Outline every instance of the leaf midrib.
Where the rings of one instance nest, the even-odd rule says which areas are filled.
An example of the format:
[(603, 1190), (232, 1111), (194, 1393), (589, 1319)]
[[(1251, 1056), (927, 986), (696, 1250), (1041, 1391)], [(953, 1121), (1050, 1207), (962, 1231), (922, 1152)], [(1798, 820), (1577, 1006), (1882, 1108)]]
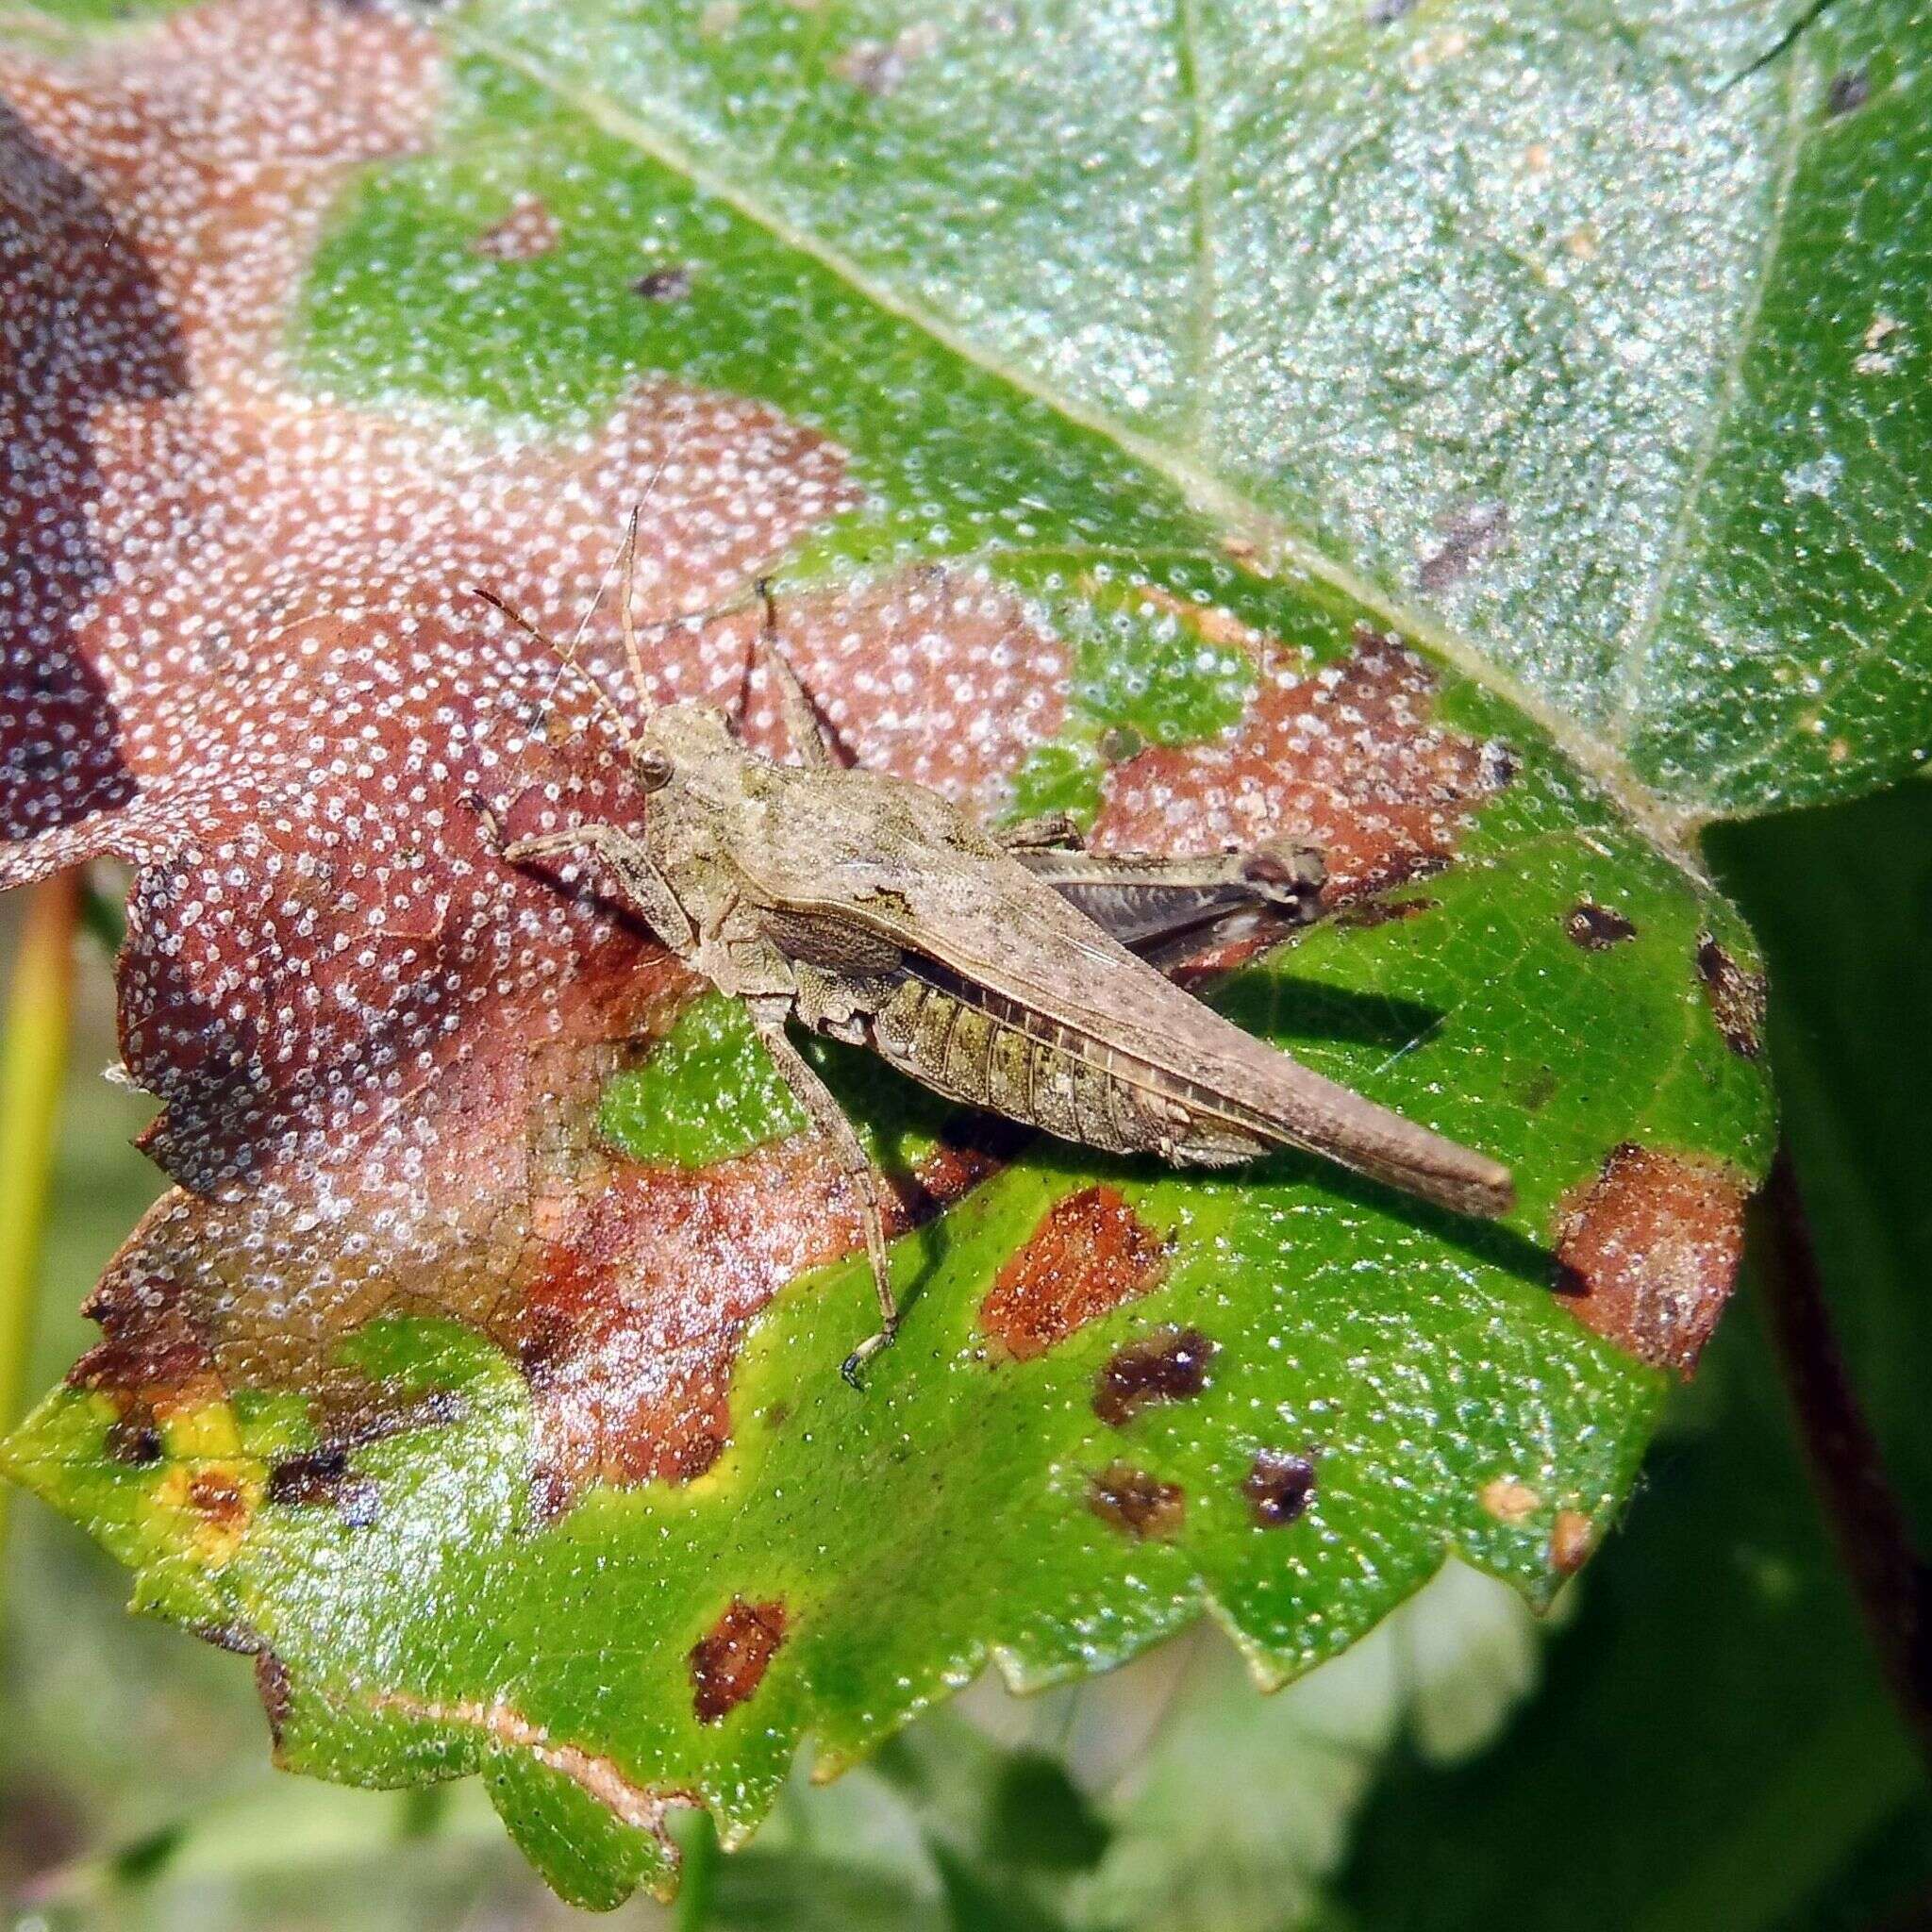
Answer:
[(1615, 803), (1625, 818), (1672, 862), (1700, 882), (1707, 876), (1691, 842), (1712, 813), (1670, 806), (1648, 788), (1620, 751), (1593, 738), (1486, 657), (1474, 644), (1332, 556), (1203, 465), (1043, 383), (1032, 372), (1001, 358), (919, 303), (872, 278), (855, 260), (810, 229), (801, 228), (741, 183), (705, 165), (671, 128), (555, 74), (532, 53), (466, 22), (451, 22), (446, 30), (465, 51), (496, 61), (549, 92), (604, 132), (626, 143), (840, 279), (863, 300), (920, 331), (942, 350), (1048, 408), (1074, 426), (1101, 438), (1175, 487), (1187, 503), (1255, 546), (1269, 574), (1299, 573), (1334, 588), (1522, 713)]

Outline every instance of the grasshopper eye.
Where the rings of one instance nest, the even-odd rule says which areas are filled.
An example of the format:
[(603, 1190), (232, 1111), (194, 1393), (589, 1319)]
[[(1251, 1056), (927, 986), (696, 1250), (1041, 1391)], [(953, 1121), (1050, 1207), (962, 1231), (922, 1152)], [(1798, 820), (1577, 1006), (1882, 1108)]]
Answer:
[(652, 749), (641, 749), (635, 755), (633, 760), (633, 774), (640, 787), (647, 792), (661, 789), (668, 784), (673, 774), (672, 761), (661, 752)]

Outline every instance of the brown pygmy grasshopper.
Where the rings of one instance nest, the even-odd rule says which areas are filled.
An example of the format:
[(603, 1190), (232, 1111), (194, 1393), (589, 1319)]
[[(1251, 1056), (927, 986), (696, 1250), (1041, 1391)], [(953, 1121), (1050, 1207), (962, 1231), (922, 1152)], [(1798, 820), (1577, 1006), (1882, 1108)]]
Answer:
[[(1073, 826), (1056, 819), (987, 833), (934, 791), (903, 778), (839, 766), (808, 699), (776, 645), (774, 605), (761, 581), (768, 658), (800, 765), (777, 764), (744, 746), (723, 710), (684, 701), (645, 712), (632, 728), (608, 698), (646, 808), (641, 832), (587, 822), (503, 844), (497, 819), (478, 802), (486, 829), (511, 863), (568, 855), (597, 860), (618, 894), (679, 958), (745, 1006), (777, 1069), (858, 1189), (883, 1325), (844, 1364), (850, 1379), (897, 1328), (875, 1177), (853, 1124), (787, 1032), (791, 1022), (871, 1050), (943, 1096), (1108, 1153), (1151, 1153), (1176, 1166), (1225, 1167), (1286, 1146), (1309, 1151), (1456, 1211), (1494, 1217), (1514, 1200), (1509, 1171), (1348, 1091), (1250, 1036), (1165, 977), (1156, 962), (1225, 937), (1246, 920), (1303, 924), (1315, 916), (1324, 868), (1314, 852), (1286, 844), (1201, 860), (1106, 857), (1081, 852)], [(623, 555), (623, 633), (633, 675), (643, 687), (631, 604), (636, 517)], [(496, 597), (478, 593), (533, 635), (549, 641)]]

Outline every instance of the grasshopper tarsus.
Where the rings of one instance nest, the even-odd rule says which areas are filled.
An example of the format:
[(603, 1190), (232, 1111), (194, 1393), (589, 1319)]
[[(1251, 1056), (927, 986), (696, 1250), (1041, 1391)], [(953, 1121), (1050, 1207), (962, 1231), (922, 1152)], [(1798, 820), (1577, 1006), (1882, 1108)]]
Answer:
[(461, 808), (472, 812), (476, 819), (485, 843), (499, 857), (504, 857), (506, 850), (503, 821), (494, 807), (478, 793), (468, 791), (457, 801)]
[(841, 1375), (855, 1391), (862, 1391), (865, 1373), (872, 1360), (896, 1339), (898, 1324), (894, 1322), (864, 1341), (846, 1357), (841, 1366)]

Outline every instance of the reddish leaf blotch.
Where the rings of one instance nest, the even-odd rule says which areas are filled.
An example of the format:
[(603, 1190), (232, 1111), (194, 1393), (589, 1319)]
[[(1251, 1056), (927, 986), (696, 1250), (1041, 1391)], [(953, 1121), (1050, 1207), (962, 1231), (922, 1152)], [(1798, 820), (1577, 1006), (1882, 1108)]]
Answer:
[(778, 1599), (753, 1603), (736, 1596), (705, 1636), (693, 1646), (689, 1658), (695, 1715), (702, 1724), (716, 1724), (756, 1692), (787, 1632), (788, 1615), (784, 1603)]
[(1610, 1153), (1597, 1177), (1571, 1200), (1560, 1220), (1557, 1252), (1568, 1291), (1562, 1301), (1587, 1324), (1652, 1365), (1690, 1376), (1731, 1291), (1742, 1245), (1744, 1189), (1731, 1170), (1712, 1161), (1624, 1142)]
[(1009, 1257), (980, 1305), (980, 1324), (1006, 1357), (1022, 1362), (1041, 1355), (1089, 1323), (1154, 1288), (1165, 1267), (1168, 1244), (1137, 1215), (1117, 1189), (1098, 1184), (1056, 1201), (1027, 1243)]

